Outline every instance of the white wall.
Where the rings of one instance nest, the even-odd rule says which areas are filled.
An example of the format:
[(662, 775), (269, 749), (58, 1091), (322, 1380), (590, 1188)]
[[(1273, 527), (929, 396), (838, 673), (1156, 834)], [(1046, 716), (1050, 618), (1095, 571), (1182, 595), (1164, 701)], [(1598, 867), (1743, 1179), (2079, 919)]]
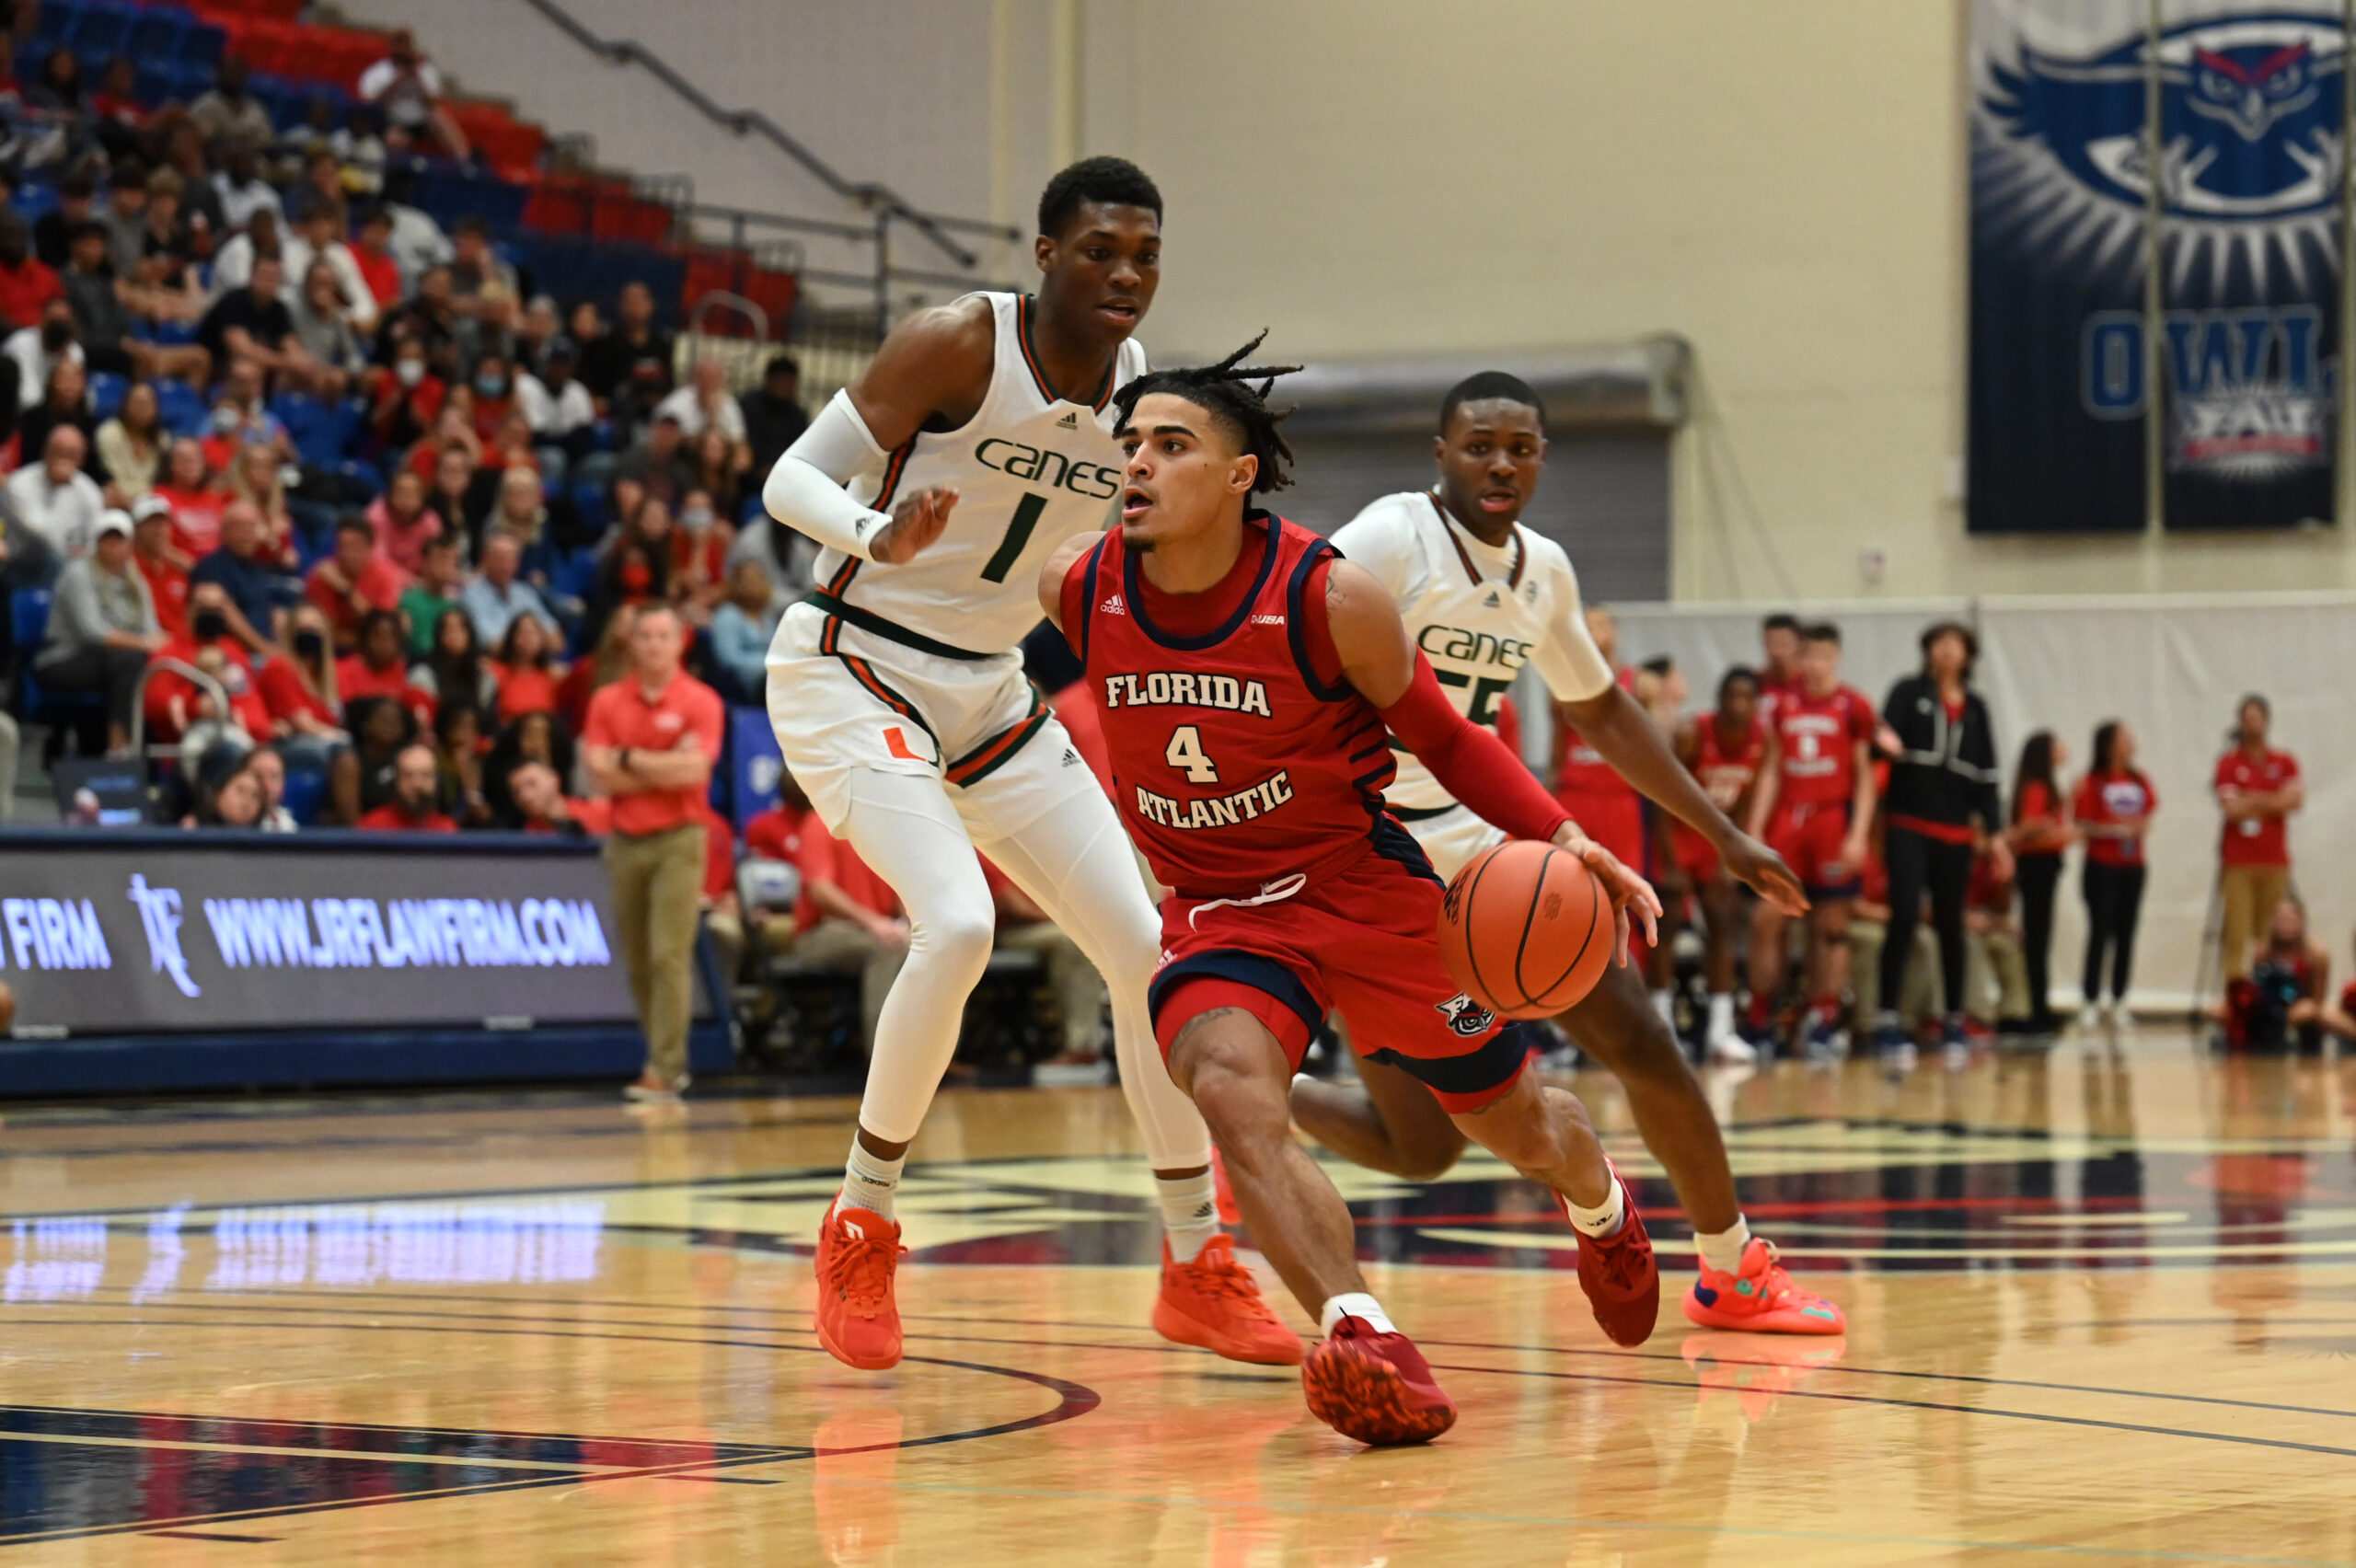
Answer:
[[(1677, 445), (1675, 585), (1687, 600), (2356, 586), (2356, 526), (2265, 539), (1972, 540), (1963, 534), (1956, 481), (1964, 438), (1966, 0), (1684, 0), (1674, 6), (1531, 0), (1445, 8), (1414, 0), (924, 0), (918, 3), (571, 0), (592, 26), (650, 41), (724, 99), (762, 106), (850, 173), (889, 180), (920, 202), (1020, 221), (1068, 144), (1137, 156), (1168, 195), (1169, 274), (1144, 338), (1160, 357), (1224, 350), (1266, 324), (1276, 350), (1316, 358), (1436, 351), (1463, 354), (1679, 332), (1696, 346), (1697, 419)], [(653, 171), (687, 167), (709, 199), (818, 210), (776, 155), (729, 142), (616, 72), (592, 69), (519, 0), (362, 0), (373, 14), (403, 14), (469, 82), (513, 94), (554, 126), (595, 131), (606, 157)], [(1887, 580), (1867, 584), (1857, 561), (1866, 546), (1887, 552)], [(1057, 63), (1068, 57), (1084, 65), (1066, 117)]]

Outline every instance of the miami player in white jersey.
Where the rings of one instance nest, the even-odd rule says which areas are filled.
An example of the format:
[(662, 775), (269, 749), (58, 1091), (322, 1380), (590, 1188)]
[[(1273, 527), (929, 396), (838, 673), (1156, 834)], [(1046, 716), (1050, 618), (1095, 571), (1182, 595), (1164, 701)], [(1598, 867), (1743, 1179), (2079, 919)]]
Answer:
[[(1447, 394), (1434, 446), (1439, 478), (1433, 490), (1380, 497), (1333, 536), (1342, 554), (1381, 582), (1451, 699), (1475, 723), (1495, 727), (1497, 703), (1524, 665), (1534, 667), (1577, 732), (1636, 789), (1709, 839), (1730, 872), (1781, 906), (1806, 908), (1799, 882), (1776, 855), (1727, 820), (1673, 755), (1650, 714), (1622, 686), (1588, 629), (1576, 573), (1563, 548), (1519, 523), (1544, 466), (1543, 409), (1528, 384), (1500, 372), (1481, 372)], [(1687, 1317), (1703, 1327), (1807, 1334), (1840, 1333), (1846, 1324), (1840, 1309), (1791, 1283), (1770, 1243), (1751, 1236), (1740, 1210), (1717, 1123), (1668, 1024), (1653, 1006), (1639, 970), (1613, 964), (1592, 992), (1560, 1019), (1584, 1050), (1622, 1081), (1641, 1136), (1668, 1172), (1695, 1233), (1702, 1274), (1683, 1303)], [(1413, 1179), (1430, 1180), (1455, 1165), (1466, 1140), (1425, 1087), (1399, 1068), (1360, 1057), (1361, 1088), (1297, 1078), (1289, 1103), (1297, 1125), (1348, 1159)], [(1505, 836), (1452, 799), (1412, 755), (1403, 755), (1386, 801), (1445, 878)]]
[(1156, 1177), (1167, 1237), (1153, 1325), (1166, 1337), (1247, 1362), (1299, 1364), (1301, 1342), (1271, 1313), (1218, 1225), (1206, 1124), (1167, 1074), (1146, 1012), (1146, 990), (1159, 959), (1159, 920), (1111, 802), (1022, 671), (1018, 643), (1040, 619), (1035, 586), (1042, 559), (1076, 532), (1105, 525), (1126, 459), (1113, 435), (1112, 393), (1146, 367), (1132, 333), (1153, 299), (1160, 271), (1161, 198), (1143, 172), (1121, 159), (1091, 158), (1057, 174), (1040, 201), (1036, 296), (978, 293), (905, 319), (776, 465), (763, 490), (769, 514), (820, 543), (816, 592), (786, 613), (768, 653), (768, 707), (786, 763), (828, 827), (894, 888), (909, 917), (908, 956), (882, 1009), (845, 1183), (824, 1220), (816, 1255), (818, 1338), (854, 1367), (886, 1368), (903, 1353), (894, 1287), (900, 1233), (893, 1201), (906, 1155), (953, 1055), (964, 1003), (991, 953), (996, 913), (976, 846), (1080, 947), (1110, 987), (1119, 1075)]

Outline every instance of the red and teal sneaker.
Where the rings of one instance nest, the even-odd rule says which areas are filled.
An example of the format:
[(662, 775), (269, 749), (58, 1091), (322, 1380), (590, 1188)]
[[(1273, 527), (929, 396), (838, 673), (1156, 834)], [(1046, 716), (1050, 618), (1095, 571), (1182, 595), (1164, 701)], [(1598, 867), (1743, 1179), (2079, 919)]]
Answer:
[(1703, 1265), (1699, 1278), (1683, 1299), (1683, 1312), (1690, 1321), (1705, 1328), (1768, 1333), (1836, 1335), (1845, 1332), (1845, 1316), (1838, 1306), (1796, 1285), (1780, 1263), (1775, 1247), (1756, 1236), (1745, 1246), (1739, 1271), (1729, 1273)]

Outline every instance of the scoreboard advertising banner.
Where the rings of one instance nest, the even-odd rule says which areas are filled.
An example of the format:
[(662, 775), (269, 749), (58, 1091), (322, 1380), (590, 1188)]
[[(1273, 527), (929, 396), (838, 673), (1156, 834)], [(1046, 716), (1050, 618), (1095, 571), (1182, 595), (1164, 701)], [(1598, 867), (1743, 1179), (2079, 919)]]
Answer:
[(267, 836), (95, 831), (12, 837), (0, 859), (0, 975), (15, 991), (19, 1038), (301, 1029), (525, 1028), (629, 1022), (633, 1007), (618, 953), (606, 875), (592, 847), (470, 847), (463, 838), (422, 847), (341, 835)]
[[(2244, 0), (2162, 0), (2155, 40), (2147, 0), (1974, 0), (1972, 49), (1969, 527), (1979, 533), (2133, 532), (2145, 526), (2148, 419), (2161, 421), (2164, 524), (2184, 531), (2279, 528), (2334, 518), (2348, 40), (2339, 5), (2270, 5)], [(2161, 302), (2148, 309), (2149, 202), (2157, 181)], [(2157, 160), (2146, 127), (2153, 88), (2158, 99)], [(2160, 347), (2158, 386), (2146, 386), (2154, 337)]]

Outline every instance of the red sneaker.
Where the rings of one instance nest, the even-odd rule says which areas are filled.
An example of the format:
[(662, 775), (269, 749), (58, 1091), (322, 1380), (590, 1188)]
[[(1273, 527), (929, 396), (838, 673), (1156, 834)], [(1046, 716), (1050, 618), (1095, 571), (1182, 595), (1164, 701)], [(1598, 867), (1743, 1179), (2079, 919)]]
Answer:
[(1781, 1265), (1773, 1244), (1754, 1236), (1743, 1251), (1740, 1269), (1733, 1274), (1703, 1266), (1699, 1277), (1683, 1300), (1684, 1316), (1704, 1328), (1772, 1333), (1836, 1335), (1845, 1332), (1845, 1315), (1835, 1304), (1794, 1284)]
[(1214, 1237), (1191, 1262), (1176, 1263), (1164, 1239), (1161, 1290), (1150, 1320), (1157, 1332), (1175, 1343), (1210, 1350), (1228, 1359), (1261, 1365), (1299, 1366), (1305, 1357), (1301, 1339), (1276, 1318), (1261, 1295), (1256, 1280), (1234, 1257), (1232, 1239), (1223, 1233)]
[(1599, 1324), (1614, 1343), (1626, 1346), (1641, 1345), (1651, 1334), (1657, 1320), (1659, 1292), (1657, 1261), (1632, 1193), (1614, 1170), (1623, 1196), (1624, 1220), (1617, 1232), (1599, 1240), (1574, 1227), (1578, 1247), (1578, 1278)]
[(1430, 1441), (1452, 1427), (1457, 1410), (1435, 1380), (1427, 1363), (1407, 1337), (1395, 1332), (1378, 1333), (1361, 1319), (1344, 1316), (1329, 1336), (1310, 1353), (1302, 1372), (1304, 1391), (1311, 1412), (1335, 1430), (1369, 1447), (1395, 1446)]
[(824, 1347), (844, 1364), (865, 1370), (886, 1370), (901, 1360), (903, 1337), (893, 1292), (897, 1259), (902, 1252), (900, 1226), (862, 1208), (839, 1209), (839, 1194), (823, 1220), (815, 1262), (817, 1278), (816, 1334)]
[(1217, 1213), (1221, 1224), (1233, 1228), (1242, 1224), (1242, 1216), (1219, 1151), (1214, 1145), (1209, 1162), (1214, 1182)]

